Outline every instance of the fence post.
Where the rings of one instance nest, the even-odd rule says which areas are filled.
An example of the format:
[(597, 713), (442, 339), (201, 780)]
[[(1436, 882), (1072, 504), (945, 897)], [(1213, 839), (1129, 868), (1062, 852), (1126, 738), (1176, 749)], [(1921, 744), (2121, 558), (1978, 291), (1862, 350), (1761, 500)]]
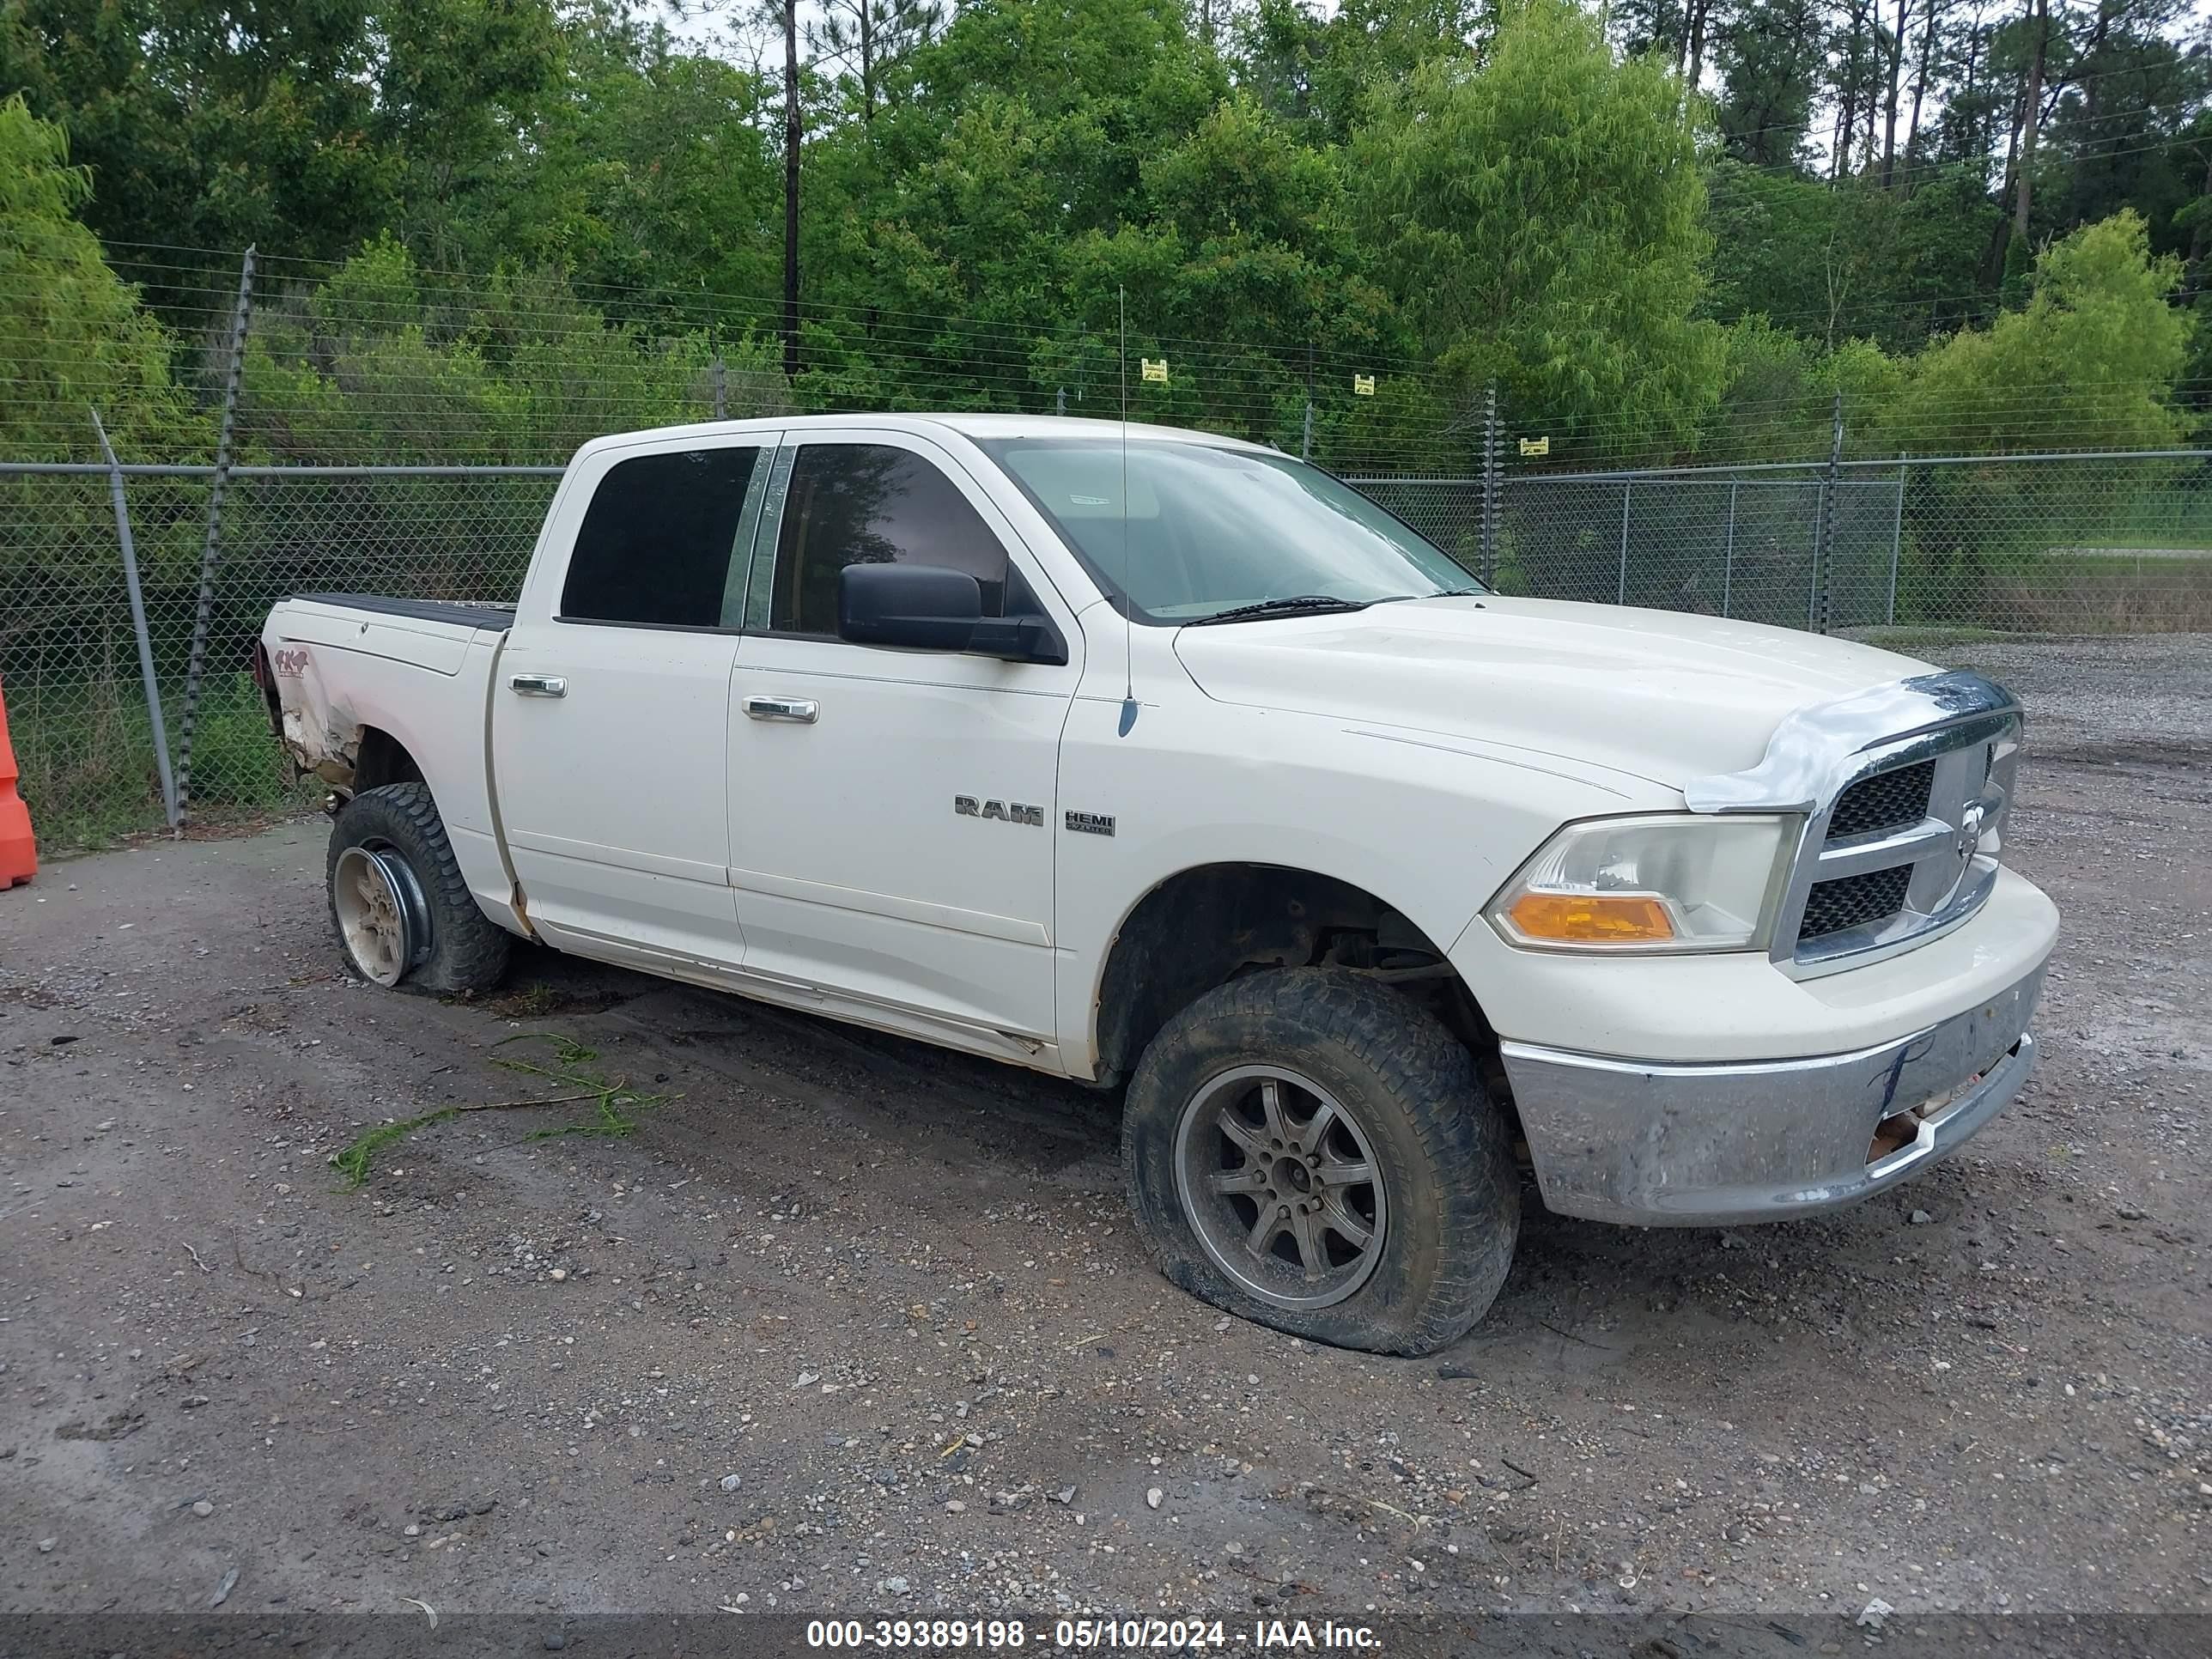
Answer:
[(1898, 474), (1893, 525), (1893, 541), (1888, 577), (1886, 618), (1888, 624), (1894, 625), (1896, 618), (1896, 601), (1901, 547), (1901, 528), (1908, 470), (1907, 458), (1901, 455)]
[(1316, 369), (1316, 351), (1310, 340), (1303, 424), (1301, 459), (1310, 461), (1311, 455), (1315, 409), (1314, 401), (1315, 379)]
[(99, 441), (108, 465), (112, 498), (146, 703), (165, 808), (165, 822), (173, 830), (179, 822), (179, 805), (176, 783), (173, 771), (132, 533), (127, 510), (124, 477), (119, 463), (95, 408), (90, 412)]
[(220, 559), (221, 514), (233, 459), (233, 440), (248, 322), (256, 250), (250, 246), (243, 256), (238, 293), (232, 319), (228, 370), (201, 567), (197, 611), (187, 665), (176, 784), (177, 803), (174, 828), (181, 834), (190, 796), (193, 735), (211, 619), (215, 579)]
[(1728, 515), (1724, 534), (1723, 589), (1722, 597), (1723, 616), (1726, 620), (1730, 615), (1733, 563), (1733, 550), (1740, 481), (1730, 480)]
[(1620, 545), (1617, 602), (1626, 605), (1627, 596), (1629, 545), (1630, 509), (1632, 490), (1632, 479), (1623, 482), (1623, 499)]
[(1061, 386), (1056, 389), (1055, 405), (1055, 415), (1060, 416), (1066, 416), (1066, 394), (1065, 387)]
[(1821, 550), (1822, 527), (1826, 521), (1828, 482), (1825, 475), (1815, 480), (1816, 495), (1811, 565), (1808, 574), (1808, 602), (1806, 628), (1808, 632), (1815, 629), (1820, 590), (1820, 564)]
[(1494, 586), (1497, 532), (1502, 514), (1497, 387), (1493, 380), (1486, 386), (1481, 508), (1479, 561), (1480, 579), (1486, 586)]
[(1808, 605), (1808, 628), (1825, 635), (1831, 629), (1831, 588), (1829, 566), (1832, 560), (1844, 437), (1843, 395), (1838, 390), (1833, 402), (1832, 452), (1824, 481), (1820, 511), (1816, 526), (1812, 572), (1812, 593)]
[(727, 419), (727, 397), (726, 363), (718, 350), (711, 362), (710, 375), (714, 420), (720, 422)]

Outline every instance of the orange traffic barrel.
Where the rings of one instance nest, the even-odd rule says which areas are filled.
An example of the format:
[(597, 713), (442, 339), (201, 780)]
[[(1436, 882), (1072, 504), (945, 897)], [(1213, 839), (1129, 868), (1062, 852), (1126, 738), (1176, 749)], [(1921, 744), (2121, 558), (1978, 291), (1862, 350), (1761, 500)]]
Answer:
[(31, 879), (37, 869), (34, 840), (28, 810), (17, 792), (18, 769), (9, 737), (4, 696), (0, 696), (0, 890)]

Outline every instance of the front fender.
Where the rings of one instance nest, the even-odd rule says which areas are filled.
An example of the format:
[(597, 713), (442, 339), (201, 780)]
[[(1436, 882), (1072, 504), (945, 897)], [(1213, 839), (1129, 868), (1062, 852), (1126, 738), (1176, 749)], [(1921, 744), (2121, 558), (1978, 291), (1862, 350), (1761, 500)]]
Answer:
[(1059, 1041), (1072, 1073), (1096, 1077), (1099, 1059), (1098, 1011), (1106, 966), (1116, 939), (1143, 898), (1180, 873), (1217, 863), (1273, 866), (1330, 878), (1364, 890), (1447, 950), (1498, 887), (1561, 823), (1576, 817), (1677, 806), (1678, 794), (1610, 773), (1596, 780), (1455, 739), (1316, 716), (1231, 707), (1197, 698), (1150, 708), (1124, 736), (1113, 703), (1079, 700), (1063, 739), (1060, 801), (1066, 812), (1113, 817), (1112, 837), (1059, 825), (1054, 936), (1060, 945), (1056, 986)]

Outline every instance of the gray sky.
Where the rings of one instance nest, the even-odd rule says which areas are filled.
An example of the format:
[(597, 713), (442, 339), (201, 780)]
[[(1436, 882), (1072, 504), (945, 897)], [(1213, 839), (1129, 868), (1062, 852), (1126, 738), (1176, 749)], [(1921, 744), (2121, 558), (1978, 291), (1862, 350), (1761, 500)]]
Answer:
[[(702, 51), (751, 68), (765, 54), (775, 59), (772, 67), (781, 69), (781, 46), (773, 43), (774, 32), (759, 18), (759, 0), (664, 0), (657, 6), (649, 2), (640, 9), (642, 15), (658, 15), (676, 38)], [(820, 25), (823, 9), (818, 0), (800, 0), (799, 20), (804, 42), (805, 30)]]

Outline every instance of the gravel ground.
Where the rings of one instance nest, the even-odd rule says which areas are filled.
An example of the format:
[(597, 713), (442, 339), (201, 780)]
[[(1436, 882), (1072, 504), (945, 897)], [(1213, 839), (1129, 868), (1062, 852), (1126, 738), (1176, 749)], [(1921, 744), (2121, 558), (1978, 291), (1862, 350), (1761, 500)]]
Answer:
[[(1942, 1614), (2212, 1613), (2212, 1304), (2207, 1296), (2205, 1125), (2212, 1048), (2212, 638), (1975, 646), (1956, 654), (2017, 686), (2033, 717), (2013, 860), (2060, 902), (2067, 926), (2039, 1022), (2044, 1066), (2021, 1101), (1949, 1165), (1852, 1212), (1760, 1230), (1636, 1233), (1534, 1213), (1497, 1310), (1452, 1352), (1416, 1363), (1320, 1349), (1222, 1317), (1155, 1276), (1123, 1218), (1110, 1098), (931, 1050), (532, 951), (492, 1003), (447, 1006), (349, 983), (325, 931), (321, 823), (56, 864), (0, 908), (0, 1613), (167, 1612), (204, 1608), (234, 1568), (225, 1613), (526, 1612), (542, 1623), (642, 1611), (937, 1615), (1003, 1609), (1480, 1621), (1487, 1611), (1626, 1613), (1641, 1654), (1858, 1648), (1865, 1605), (1888, 1602), (1893, 1637)], [(595, 1122), (592, 1102), (454, 1117), (385, 1148), (356, 1191), (328, 1163), (367, 1127), (444, 1105), (580, 1091), (494, 1064), (552, 1053), (539, 1031), (590, 1046), (592, 1074), (663, 1096), (626, 1138), (530, 1132)]]

